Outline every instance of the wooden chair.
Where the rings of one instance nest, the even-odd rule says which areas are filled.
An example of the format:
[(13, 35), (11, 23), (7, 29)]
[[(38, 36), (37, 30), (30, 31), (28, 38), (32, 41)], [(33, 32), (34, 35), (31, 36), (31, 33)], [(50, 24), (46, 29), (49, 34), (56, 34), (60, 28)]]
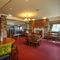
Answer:
[(36, 45), (34, 46), (40, 45), (40, 40), (41, 40), (39, 36), (35, 34), (32, 34), (32, 37), (31, 35), (27, 37), (27, 44), (31, 44)]
[(52, 34), (49, 32), (44, 34), (44, 38), (48, 39), (52, 39)]
[(16, 45), (15, 44), (12, 48), (11, 55), (11, 60), (18, 60), (18, 50)]
[(14, 38), (14, 34), (10, 34), (9, 36), (10, 38)]
[[(11, 60), (18, 60), (18, 52), (17, 45), (14, 43), (13, 42), (11, 53)], [(14, 34), (10, 34), (9, 38), (10, 36), (10, 38), (14, 38)]]
[(33, 37), (32, 44), (36, 46), (39, 45), (40, 45), (40, 41), (41, 39), (36, 35), (34, 36)]

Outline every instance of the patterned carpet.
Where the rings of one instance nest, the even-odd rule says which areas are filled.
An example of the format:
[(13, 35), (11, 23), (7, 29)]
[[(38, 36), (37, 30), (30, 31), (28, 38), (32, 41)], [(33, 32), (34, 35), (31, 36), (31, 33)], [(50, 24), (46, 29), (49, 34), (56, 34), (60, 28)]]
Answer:
[(31, 45), (27, 45), (26, 42), (25, 37), (19, 37), (17, 38), (16, 36), (15, 41), (16, 39), (16, 43), (18, 50), (18, 60), (60, 60), (60, 42), (57, 43), (57, 42), (52, 41), (44, 39), (41, 39), (40, 45), (36, 47), (36, 46)]

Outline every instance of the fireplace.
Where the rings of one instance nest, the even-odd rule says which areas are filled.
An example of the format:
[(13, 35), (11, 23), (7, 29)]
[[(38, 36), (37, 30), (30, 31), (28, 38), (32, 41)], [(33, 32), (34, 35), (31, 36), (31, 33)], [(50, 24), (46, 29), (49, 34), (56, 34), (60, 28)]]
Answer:
[(34, 33), (41, 33), (41, 37), (44, 38), (44, 29), (42, 28), (34, 28)]

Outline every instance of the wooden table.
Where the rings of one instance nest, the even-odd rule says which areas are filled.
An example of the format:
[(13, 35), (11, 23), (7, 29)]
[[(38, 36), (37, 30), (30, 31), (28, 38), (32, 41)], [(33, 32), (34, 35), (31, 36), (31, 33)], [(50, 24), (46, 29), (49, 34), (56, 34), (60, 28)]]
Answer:
[(3, 41), (0, 41), (0, 56), (6, 55), (7, 54), (11, 52), (11, 48), (13, 47), (11, 47), (15, 41), (13, 38), (4, 38)]
[(0, 41), (0, 45), (7, 44), (11, 43), (12, 44), (16, 41), (12, 38), (4, 38), (3, 41)]

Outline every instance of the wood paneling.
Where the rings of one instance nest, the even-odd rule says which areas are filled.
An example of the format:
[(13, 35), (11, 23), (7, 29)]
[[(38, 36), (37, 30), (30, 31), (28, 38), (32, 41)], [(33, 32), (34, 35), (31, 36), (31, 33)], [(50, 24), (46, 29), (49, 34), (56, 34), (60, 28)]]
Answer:
[(30, 27), (31, 30), (34, 31), (34, 28), (44, 28), (45, 32), (49, 30), (48, 29), (49, 19), (39, 19), (41, 20), (36, 20), (31, 22)]

